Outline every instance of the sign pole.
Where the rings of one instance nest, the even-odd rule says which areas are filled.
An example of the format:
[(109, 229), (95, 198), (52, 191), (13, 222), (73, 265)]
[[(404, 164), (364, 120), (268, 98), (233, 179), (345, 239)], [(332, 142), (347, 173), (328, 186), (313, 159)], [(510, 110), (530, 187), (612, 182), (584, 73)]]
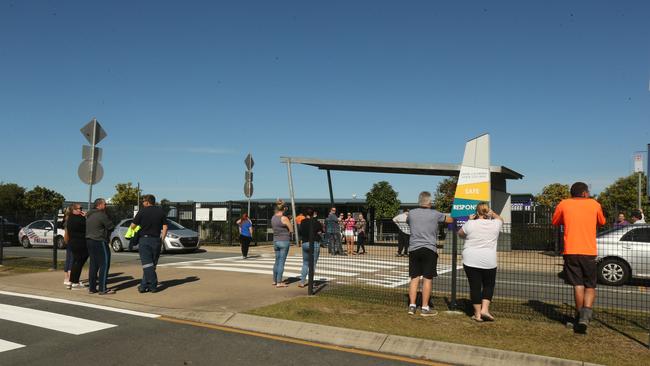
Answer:
[(95, 148), (96, 138), (97, 126), (97, 122), (95, 117), (93, 117), (92, 124), (93, 122), (92, 131), (91, 156), (90, 175), (89, 193), (87, 210), (90, 210), (91, 206), (92, 196), (92, 191), (94, 180), (95, 156)]
[(296, 246), (299, 242), (299, 235), (296, 220), (295, 221), (296, 215), (295, 201), (294, 196), (293, 183), (291, 167), (291, 159), (287, 158), (288, 179), (290, 196), (292, 211), (293, 223), (295, 238)]

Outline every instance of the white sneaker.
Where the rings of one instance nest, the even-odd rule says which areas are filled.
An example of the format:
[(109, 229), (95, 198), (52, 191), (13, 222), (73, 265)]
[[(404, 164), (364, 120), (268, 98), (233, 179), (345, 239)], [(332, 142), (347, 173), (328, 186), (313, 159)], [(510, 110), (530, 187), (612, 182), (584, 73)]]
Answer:
[(69, 281), (65, 281), (63, 282), (64, 286), (70, 286), (72, 283)]
[(71, 285), (71, 288), (74, 289), (83, 289), (88, 288), (82, 283), (75, 283)]

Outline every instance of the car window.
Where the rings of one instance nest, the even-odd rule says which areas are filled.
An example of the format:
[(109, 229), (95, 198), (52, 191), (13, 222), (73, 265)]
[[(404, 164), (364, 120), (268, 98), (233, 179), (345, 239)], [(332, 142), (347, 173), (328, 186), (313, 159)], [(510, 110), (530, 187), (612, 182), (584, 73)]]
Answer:
[(44, 229), (46, 224), (46, 222), (44, 221), (37, 221), (29, 225), (29, 228), (32, 229)]
[(650, 227), (643, 227), (641, 228), (636, 228), (629, 231), (621, 238), (621, 241), (628, 241), (645, 242), (650, 243)]
[(124, 227), (129, 227), (131, 225), (132, 221), (133, 220), (127, 220), (119, 226)]
[(175, 222), (171, 220), (167, 220), (168, 230), (181, 230), (185, 228)]

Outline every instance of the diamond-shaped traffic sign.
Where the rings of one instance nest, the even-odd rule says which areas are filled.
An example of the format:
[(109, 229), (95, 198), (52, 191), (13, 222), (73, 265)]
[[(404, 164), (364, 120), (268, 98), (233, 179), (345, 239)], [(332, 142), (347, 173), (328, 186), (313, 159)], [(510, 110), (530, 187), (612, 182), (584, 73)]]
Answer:
[(245, 159), (245, 164), (247, 169), (250, 170), (252, 169), (254, 165), (254, 161), (252, 155), (250, 154), (249, 153)]
[(105, 138), (107, 134), (103, 129), (98, 121), (94, 117), (91, 121), (81, 128), (81, 132), (91, 145), (95, 145)]

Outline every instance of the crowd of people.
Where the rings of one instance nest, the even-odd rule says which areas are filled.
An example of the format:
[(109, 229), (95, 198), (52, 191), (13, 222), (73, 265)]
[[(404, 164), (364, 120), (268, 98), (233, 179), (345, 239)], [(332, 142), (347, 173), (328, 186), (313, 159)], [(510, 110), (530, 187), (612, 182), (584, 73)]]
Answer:
[[(86, 289), (92, 294), (106, 295), (115, 294), (115, 289), (108, 288), (108, 282), (111, 260), (111, 252), (108, 246), (109, 236), (115, 226), (106, 213), (106, 200), (98, 197), (93, 203), (93, 208), (85, 213), (80, 204), (72, 204), (66, 210), (63, 223), (65, 230), (64, 240), (66, 244), (66, 258), (64, 266), (64, 285), (70, 290)], [(144, 195), (142, 200), (143, 208), (137, 212), (129, 229), (133, 241), (137, 240), (139, 248), (139, 254), (143, 269), (142, 279), (138, 289), (140, 293), (161, 291), (156, 272), (156, 268), (160, 254), (162, 240), (167, 234), (167, 221), (165, 212), (161, 207), (155, 205), (155, 197), (151, 195)], [(89, 258), (88, 280), (86, 284), (80, 280), (82, 270)]]

